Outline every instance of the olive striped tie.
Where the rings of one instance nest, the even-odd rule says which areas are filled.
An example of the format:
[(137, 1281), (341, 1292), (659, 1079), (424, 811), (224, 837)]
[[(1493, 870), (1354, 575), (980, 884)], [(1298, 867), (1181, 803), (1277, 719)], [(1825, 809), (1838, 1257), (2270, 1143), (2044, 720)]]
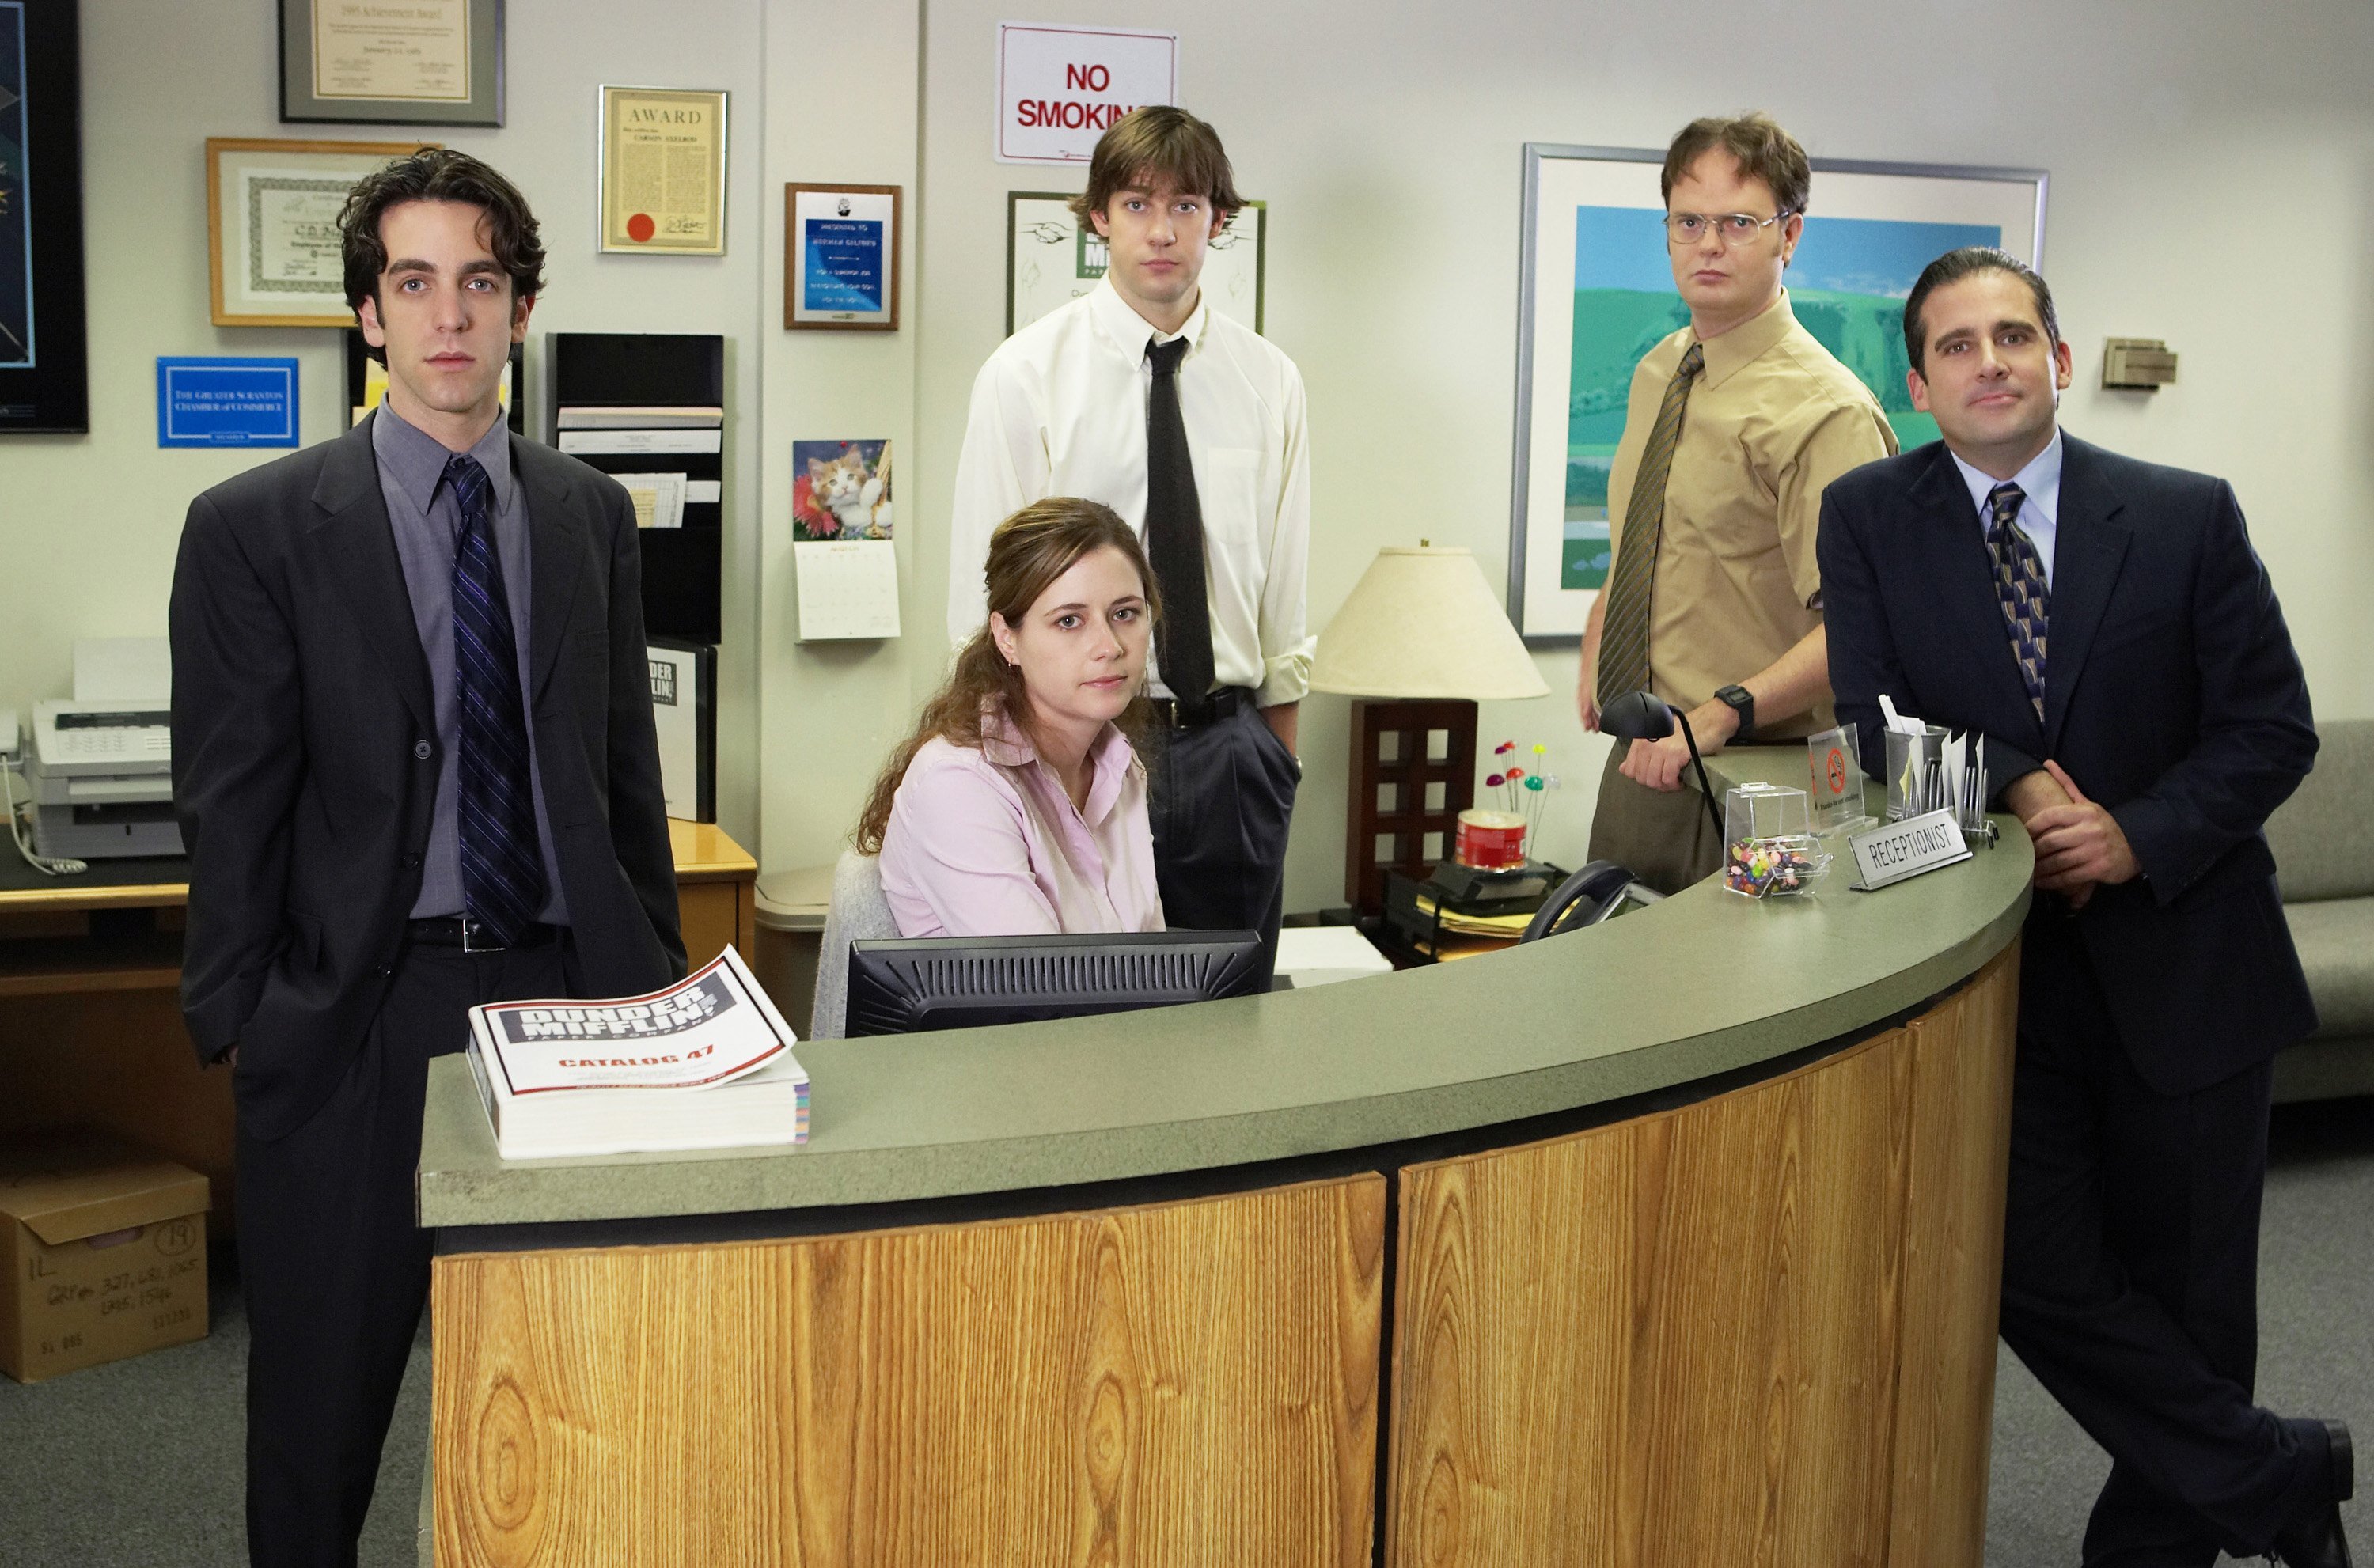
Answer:
[(1630, 493), (1617, 556), (1610, 577), (1598, 654), (1596, 693), (1601, 705), (1628, 691), (1649, 689), (1651, 607), (1655, 565), (1661, 541), (1668, 476), (1692, 382), (1703, 367), (1702, 346), (1695, 342), (1687, 349), (1667, 388)]

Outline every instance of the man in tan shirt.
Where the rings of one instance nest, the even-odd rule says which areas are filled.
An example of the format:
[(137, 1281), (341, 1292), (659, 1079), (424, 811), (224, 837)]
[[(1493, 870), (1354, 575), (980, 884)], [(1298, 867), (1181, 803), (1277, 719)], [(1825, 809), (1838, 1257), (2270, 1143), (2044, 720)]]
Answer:
[[(1764, 742), (1804, 736), (1829, 723), (1829, 692), (1815, 543), (1822, 492), (1832, 478), (1898, 450), (1876, 398), (1793, 318), (1781, 279), (1802, 235), (1811, 172), (1803, 147), (1763, 114), (1693, 122), (1670, 145), (1663, 175), (1669, 261), (1692, 323), (1652, 347), (1636, 370), (1608, 489), (1614, 566), (1583, 631), (1578, 703), (1585, 728), (1596, 731), (1602, 704), (1641, 686), (1686, 713), (1705, 755), (1744, 738)], [(1644, 882), (1670, 893), (1715, 871), (1722, 848), (1686, 769), (1688, 748), (1678, 731), (1666, 741), (1621, 743), (1609, 755), (1594, 816), (1589, 854), (1628, 865)]]

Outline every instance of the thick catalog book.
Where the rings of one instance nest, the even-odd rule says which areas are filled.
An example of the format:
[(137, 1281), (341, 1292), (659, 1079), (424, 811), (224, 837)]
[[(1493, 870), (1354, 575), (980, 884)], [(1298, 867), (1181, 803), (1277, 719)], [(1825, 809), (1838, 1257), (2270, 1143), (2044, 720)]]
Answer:
[(735, 950), (731, 948), (676, 986), (646, 996), (607, 1000), (553, 1000), (488, 1004), (471, 1009), (471, 1067), (503, 1159), (575, 1156), (805, 1142), (808, 1133), (808, 1079), (792, 1052), (796, 1037)]

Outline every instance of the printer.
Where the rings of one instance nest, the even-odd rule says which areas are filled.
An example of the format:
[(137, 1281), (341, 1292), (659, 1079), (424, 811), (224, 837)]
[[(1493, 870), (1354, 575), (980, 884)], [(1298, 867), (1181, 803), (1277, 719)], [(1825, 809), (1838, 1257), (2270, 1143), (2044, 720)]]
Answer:
[(32, 840), (36, 852), (46, 857), (79, 859), (179, 855), (185, 852), (173, 806), (170, 770), (170, 666), (164, 638), (78, 639), (75, 648), (76, 696), (71, 699), (37, 702), (22, 767), (30, 788)]

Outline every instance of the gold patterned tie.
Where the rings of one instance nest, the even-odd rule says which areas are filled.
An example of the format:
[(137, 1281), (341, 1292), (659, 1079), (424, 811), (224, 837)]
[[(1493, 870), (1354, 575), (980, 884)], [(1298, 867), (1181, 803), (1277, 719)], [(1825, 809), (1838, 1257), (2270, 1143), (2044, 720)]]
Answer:
[(1692, 382), (1703, 367), (1702, 346), (1694, 342), (1687, 349), (1667, 388), (1629, 497), (1618, 555), (1610, 577), (1598, 654), (1596, 693), (1602, 705), (1627, 692), (1649, 688), (1651, 607), (1655, 564), (1662, 535), (1667, 480)]

